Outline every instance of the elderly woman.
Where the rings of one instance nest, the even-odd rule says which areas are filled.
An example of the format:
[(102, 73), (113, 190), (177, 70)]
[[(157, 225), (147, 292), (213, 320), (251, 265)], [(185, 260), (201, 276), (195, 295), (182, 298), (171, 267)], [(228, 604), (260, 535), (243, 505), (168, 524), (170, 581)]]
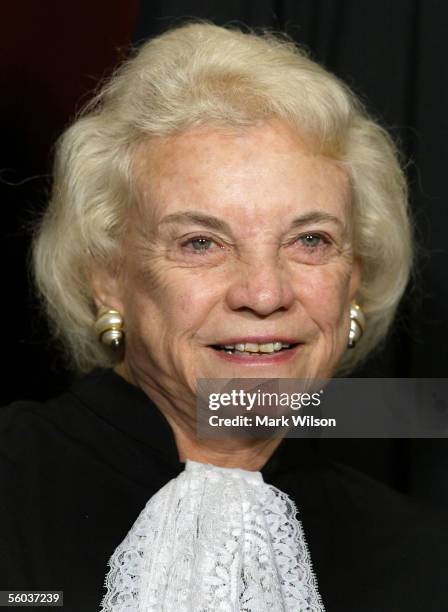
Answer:
[(371, 119), (348, 88), (284, 38), (260, 36), (204, 24), (188, 24), (149, 41), (108, 82), (64, 135), (58, 145), (52, 199), (36, 230), (33, 249), (35, 277), (56, 335), (62, 340), (75, 367), (84, 374), (66, 394), (44, 403), (18, 402), (2, 410), (2, 423), (5, 492), (1, 504), (2, 589), (63, 590), (65, 610), (204, 612), (245, 610), (358, 612), (446, 610), (442, 576), (448, 543), (443, 523), (427, 518), (413, 502), (356, 472), (316, 455), (304, 440), (275, 438), (207, 440), (195, 435), (198, 378), (326, 378), (351, 371), (386, 335), (409, 277), (412, 253), (405, 181), (390, 137)]

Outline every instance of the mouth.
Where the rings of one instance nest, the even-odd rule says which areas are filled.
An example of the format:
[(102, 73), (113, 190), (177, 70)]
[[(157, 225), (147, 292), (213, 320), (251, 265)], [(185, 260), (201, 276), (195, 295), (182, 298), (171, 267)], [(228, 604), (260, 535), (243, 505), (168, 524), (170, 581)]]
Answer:
[(261, 344), (253, 343), (243, 343), (210, 345), (209, 347), (219, 359), (230, 363), (249, 366), (273, 365), (287, 362), (295, 357), (298, 351), (303, 344), (301, 343), (275, 341)]
[(263, 356), (276, 354), (295, 348), (300, 343), (287, 343), (280, 341), (274, 341), (276, 342), (263, 343), (261, 344), (252, 342), (218, 345), (210, 345), (210, 347), (216, 351), (223, 352), (230, 355), (239, 355), (241, 356), (247, 354), (251, 356)]

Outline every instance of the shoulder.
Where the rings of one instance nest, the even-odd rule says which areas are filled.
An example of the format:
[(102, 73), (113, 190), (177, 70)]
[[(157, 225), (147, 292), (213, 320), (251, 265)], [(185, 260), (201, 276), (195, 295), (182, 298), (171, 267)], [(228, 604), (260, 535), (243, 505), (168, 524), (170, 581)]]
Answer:
[[(296, 500), (310, 546), (316, 569), (329, 609), (350, 611), (359, 610), (371, 612), (382, 609), (415, 611), (423, 609), (443, 610), (446, 598), (445, 572), (448, 562), (448, 522), (445, 516), (435, 508), (421, 501), (401, 493), (348, 466), (325, 457), (317, 459), (304, 482), (301, 499)], [(343, 583), (352, 585), (348, 591), (340, 587)]]
[(20, 421), (27, 418), (41, 406), (40, 402), (29, 400), (19, 400), (0, 407), (0, 432), (8, 431), (17, 426)]
[(429, 503), (407, 494), (401, 492), (351, 467), (325, 457), (322, 461), (322, 474), (321, 484), (325, 498), (332, 504), (334, 513), (343, 524), (349, 520), (351, 524), (364, 523), (378, 531), (382, 529), (390, 534), (395, 529), (398, 534), (406, 532), (411, 533), (417, 538), (426, 535), (437, 534), (448, 539), (448, 521), (444, 513)]
[(330, 528), (334, 528), (335, 537), (344, 536), (346, 545), (350, 540), (355, 550), (362, 541), (371, 540), (371, 551), (379, 550), (381, 541), (385, 550), (393, 551), (394, 543), (398, 552), (416, 555), (418, 549), (428, 551), (432, 548), (435, 555), (442, 555), (448, 563), (448, 521), (444, 513), (428, 503), (398, 491), (358, 470), (338, 461), (315, 449), (306, 453), (300, 451), (303, 440), (290, 440), (290, 456), (296, 456), (289, 469), (282, 474), (273, 484), (289, 493), (297, 503), (299, 511), (305, 521), (310, 522), (327, 532)]
[[(269, 481), (293, 498), (304, 521), (315, 526), (316, 532), (331, 534), (337, 539), (345, 537), (345, 545), (350, 540), (356, 550), (360, 542), (371, 540), (372, 550), (378, 550), (380, 541), (392, 552), (394, 542), (397, 551), (415, 553), (419, 546), (426, 550), (434, 549), (434, 554), (445, 556), (448, 563), (448, 521), (444, 513), (428, 503), (398, 491), (358, 470), (338, 461), (323, 453), (308, 440), (292, 439), (287, 441), (285, 454), (288, 466)], [(442, 540), (446, 546), (441, 546)]]
[(67, 402), (66, 393), (54, 399), (41, 402), (30, 400), (19, 400), (0, 407), (0, 435), (11, 436), (19, 433), (24, 434), (37, 425), (45, 425), (53, 412), (60, 406), (62, 408)]
[(58, 423), (63, 423), (74, 410), (78, 415), (83, 407), (87, 408), (95, 400), (97, 395), (101, 395), (112, 377), (108, 370), (97, 369), (87, 374), (77, 377), (68, 385), (66, 390), (56, 396), (43, 401), (25, 400), (18, 400), (0, 407), (0, 435), (6, 433), (11, 434), (15, 432), (20, 432), (50, 428)]
[(96, 417), (90, 407), (78, 391), (81, 387), (89, 398), (94, 396), (94, 390), (101, 378), (101, 373), (95, 372), (78, 378), (69, 385), (67, 390), (56, 396), (43, 401), (19, 400), (0, 407), (0, 447), (2, 451), (0, 459), (23, 459), (29, 460), (35, 455), (44, 455), (56, 444), (61, 445), (68, 435), (73, 440), (77, 437), (82, 436), (82, 431), (88, 431)]
[[(67, 392), (55, 398), (44, 402), (25, 400), (19, 400), (5, 406), (0, 407), (0, 472), (3, 485), (9, 482), (13, 484), (24, 480), (28, 483), (47, 466), (51, 465), (57, 455), (61, 455), (70, 414), (76, 414), (76, 401)], [(15, 495), (18, 492), (14, 486)]]
[(66, 391), (55, 397), (44, 401), (26, 400), (18, 400), (6, 405), (0, 407), (0, 435), (5, 434), (11, 435), (15, 432), (21, 432), (30, 431), (30, 427), (40, 427), (44, 428), (49, 426), (59, 414), (68, 411), (78, 403), (76, 398), (70, 391)]

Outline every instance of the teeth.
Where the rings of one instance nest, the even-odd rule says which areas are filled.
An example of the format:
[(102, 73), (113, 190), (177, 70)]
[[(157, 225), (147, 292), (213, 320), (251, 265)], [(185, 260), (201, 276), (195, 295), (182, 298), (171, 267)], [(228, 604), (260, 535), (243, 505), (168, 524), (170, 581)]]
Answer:
[(233, 351), (255, 353), (271, 353), (280, 351), (283, 348), (289, 348), (290, 344), (279, 342), (273, 342), (269, 343), (260, 344), (254, 343), (239, 343), (235, 345), (224, 345), (219, 348), (226, 350), (227, 353), (231, 353)]
[(272, 343), (267, 343), (265, 344), (260, 344), (259, 347), (259, 351), (263, 353), (273, 353), (274, 351), (274, 344)]
[(247, 352), (251, 352), (253, 353), (260, 352), (259, 345), (254, 343), (245, 343), (245, 348), (243, 349)]

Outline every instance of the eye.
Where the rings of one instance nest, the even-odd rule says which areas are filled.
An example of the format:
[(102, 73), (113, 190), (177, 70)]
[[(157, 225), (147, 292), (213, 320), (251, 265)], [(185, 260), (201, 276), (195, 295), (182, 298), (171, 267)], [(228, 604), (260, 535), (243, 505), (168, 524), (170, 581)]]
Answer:
[(323, 264), (329, 261), (330, 259), (338, 254), (338, 249), (333, 239), (325, 234), (320, 232), (309, 231), (293, 238), (289, 245), (292, 249), (291, 254), (299, 263), (312, 264)]
[(203, 236), (194, 237), (189, 239), (181, 245), (186, 249), (191, 252), (202, 253), (207, 251), (211, 249), (212, 245), (217, 244), (211, 239)]
[(320, 234), (314, 233), (308, 233), (301, 236), (299, 236), (297, 240), (304, 246), (307, 248), (315, 248), (323, 246), (328, 244), (328, 240)]

